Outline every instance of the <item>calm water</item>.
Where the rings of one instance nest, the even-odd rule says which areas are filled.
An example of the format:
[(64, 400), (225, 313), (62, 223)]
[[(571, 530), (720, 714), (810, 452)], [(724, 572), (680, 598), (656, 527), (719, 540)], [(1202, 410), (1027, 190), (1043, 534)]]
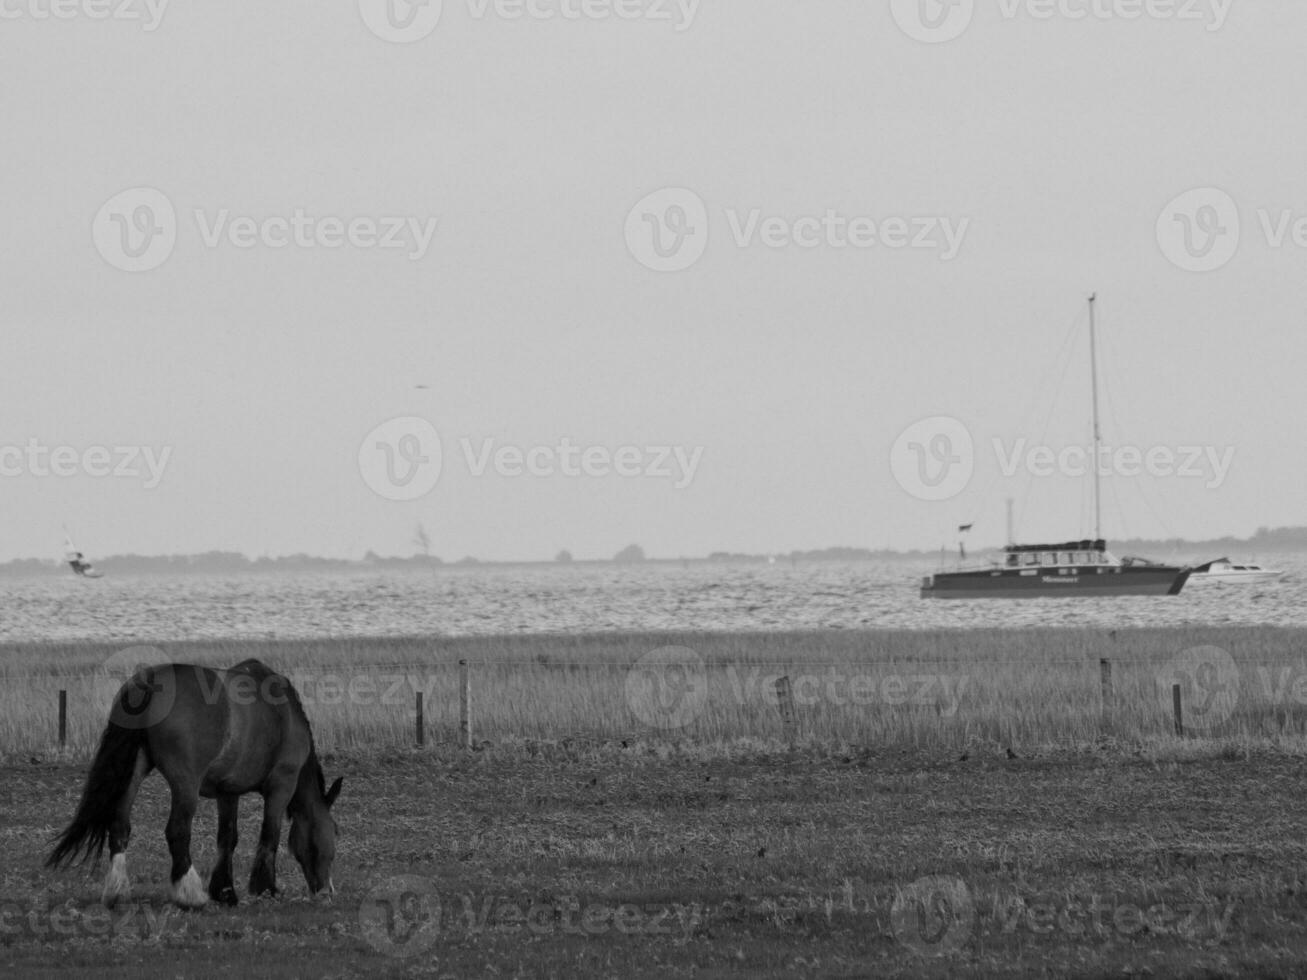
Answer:
[(778, 563), (773, 565), (659, 564), (643, 566), (557, 566), (441, 569), (434, 572), (269, 573), (238, 576), (113, 576), (90, 582), (67, 575), (0, 579), (0, 640), (76, 639), (158, 641), (187, 638), (442, 635), (659, 630), (770, 630), (804, 628), (954, 628), (1062, 624), (1072, 626), (1264, 625), (1307, 626), (1307, 555), (1279, 556), (1265, 564), (1289, 571), (1279, 582), (1257, 586), (1188, 586), (1179, 597), (1081, 600), (937, 601), (919, 599), (917, 583), (935, 562)]

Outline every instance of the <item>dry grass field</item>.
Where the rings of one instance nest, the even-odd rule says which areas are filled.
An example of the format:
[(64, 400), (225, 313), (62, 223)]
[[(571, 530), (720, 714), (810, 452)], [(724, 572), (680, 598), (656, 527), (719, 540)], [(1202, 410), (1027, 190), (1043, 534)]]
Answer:
[[(633, 634), (436, 639), (190, 642), (135, 648), (90, 643), (0, 646), (0, 756), (42, 755), (57, 747), (59, 689), (68, 691), (68, 749), (76, 759), (89, 756), (107, 715), (108, 700), (135, 663), (153, 658), (225, 667), (254, 656), (291, 677), (306, 704), (319, 745), (329, 752), (407, 747), (415, 743), (415, 694), (423, 692), (428, 740), (453, 743), (458, 737), (460, 660), (469, 661), (475, 741), (552, 741), (571, 738), (686, 738), (702, 746), (748, 740), (956, 749), (972, 746), (1079, 746), (1109, 737), (1131, 742), (1165, 736), (1172, 731), (1171, 685), (1181, 683), (1188, 730), (1209, 736), (1261, 738), (1303, 734), (1307, 711), (1307, 631), (1271, 628), (1102, 631), (1053, 629), (1033, 630), (731, 634)], [(775, 694), (775, 677), (789, 676), (795, 703), (793, 730), (784, 727)], [(1100, 663), (1111, 661), (1111, 700), (1105, 711)]]

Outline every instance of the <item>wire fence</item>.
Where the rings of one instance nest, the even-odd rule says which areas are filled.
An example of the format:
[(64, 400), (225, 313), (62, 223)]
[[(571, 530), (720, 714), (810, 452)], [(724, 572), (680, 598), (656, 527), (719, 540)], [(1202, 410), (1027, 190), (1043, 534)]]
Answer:
[[(321, 740), (332, 747), (450, 744), (472, 749), (500, 739), (546, 740), (566, 736), (678, 739), (769, 738), (792, 742), (808, 739), (868, 743), (958, 744), (981, 738), (1005, 744), (1161, 735), (1300, 734), (1307, 730), (1307, 659), (1239, 666), (1220, 648), (1195, 648), (1165, 663), (1135, 658), (1020, 657), (911, 659), (766, 659), (733, 661), (701, 657), (688, 647), (668, 647), (632, 661), (612, 662), (573, 659), (399, 660), (384, 663), (316, 665), (285, 670)], [(30, 747), (39, 744), (86, 748), (98, 738), (124, 677), (104, 670), (76, 675), (30, 671), (2, 673), (6, 699), (22, 699), (26, 720), (0, 726), (0, 748)]]

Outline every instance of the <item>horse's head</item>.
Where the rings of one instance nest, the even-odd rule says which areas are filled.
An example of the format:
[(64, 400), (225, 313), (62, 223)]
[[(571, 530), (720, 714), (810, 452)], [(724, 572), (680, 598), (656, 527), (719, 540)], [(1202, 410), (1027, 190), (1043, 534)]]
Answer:
[(317, 792), (316, 797), (305, 805), (292, 808), (288, 843), (290, 851), (301, 866), (311, 894), (325, 889), (334, 894), (335, 888), (330, 874), (335, 855), (335, 845), (338, 827), (329, 810), (341, 790), (343, 778), (338, 778), (325, 793)]

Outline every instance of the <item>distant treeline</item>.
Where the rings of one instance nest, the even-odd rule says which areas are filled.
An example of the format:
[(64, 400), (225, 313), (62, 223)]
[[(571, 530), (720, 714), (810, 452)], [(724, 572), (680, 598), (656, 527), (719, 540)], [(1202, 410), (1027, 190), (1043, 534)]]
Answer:
[[(360, 560), (324, 558), (301, 553), (287, 556), (250, 558), (238, 552), (211, 551), (200, 554), (172, 556), (116, 555), (94, 560), (97, 567), (115, 573), (229, 573), (310, 570), (414, 569), (504, 564), (573, 564), (572, 555), (564, 550), (551, 562), (483, 562), (470, 556), (448, 564), (437, 556), (385, 557), (370, 551)], [(1108, 545), (1116, 554), (1198, 552), (1213, 559), (1227, 555), (1238, 557), (1284, 551), (1307, 552), (1307, 527), (1262, 528), (1248, 539), (1227, 537), (1192, 542), (1180, 538), (1111, 540)], [(704, 558), (662, 559), (666, 561), (755, 562), (788, 562), (889, 560), (930, 556), (934, 550), (900, 551), (851, 547), (833, 547), (814, 550), (797, 550), (781, 554), (757, 554), (717, 551)], [(68, 569), (64, 561), (29, 558), (0, 563), (0, 575), (39, 575)], [(624, 548), (612, 561), (623, 563), (648, 560), (637, 545)]]
[(1262, 527), (1249, 539), (1241, 539), (1228, 536), (1220, 538), (1197, 541), (1176, 538), (1166, 539), (1137, 539), (1110, 541), (1109, 546), (1117, 553), (1152, 550), (1214, 552), (1213, 558), (1232, 554), (1236, 557), (1246, 557), (1250, 554), (1281, 551), (1307, 551), (1307, 527), (1285, 527), (1273, 529)]

